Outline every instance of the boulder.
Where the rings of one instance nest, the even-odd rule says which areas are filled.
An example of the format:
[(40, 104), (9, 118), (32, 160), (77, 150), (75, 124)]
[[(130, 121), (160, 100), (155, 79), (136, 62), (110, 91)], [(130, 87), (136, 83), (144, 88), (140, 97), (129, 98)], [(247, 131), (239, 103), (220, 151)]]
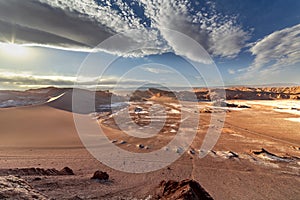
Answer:
[(60, 170), (58, 174), (61, 175), (75, 175), (72, 169), (68, 167), (65, 167), (61, 170)]
[(109, 177), (108, 173), (107, 173), (99, 170), (95, 172), (93, 176), (93, 177), (90, 178), (93, 179), (94, 179), (102, 181), (106, 181), (110, 178)]

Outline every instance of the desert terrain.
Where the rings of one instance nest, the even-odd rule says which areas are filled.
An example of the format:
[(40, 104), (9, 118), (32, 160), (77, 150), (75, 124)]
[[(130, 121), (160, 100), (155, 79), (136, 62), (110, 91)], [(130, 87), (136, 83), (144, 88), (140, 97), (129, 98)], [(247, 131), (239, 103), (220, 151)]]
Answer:
[[(0, 118), (1, 129), (0, 136), (0, 199), (168, 199), (168, 196), (158, 195), (158, 190), (162, 181), (173, 181), (196, 180), (213, 199), (300, 199), (300, 101), (300, 87), (292, 88), (232, 88), (226, 89), (226, 105), (214, 106), (209, 97), (213, 91), (205, 89), (194, 89), (199, 100), (196, 107), (186, 99), (188, 109), (183, 109), (170, 92), (155, 89), (136, 92), (132, 98), (130, 104), (126, 105), (130, 112), (131, 120), (140, 127), (141, 133), (145, 127), (151, 126), (149, 112), (150, 107), (157, 105), (165, 107), (167, 118), (161, 130), (157, 130), (157, 135), (150, 138), (138, 138), (125, 134), (114, 120), (114, 116), (123, 114), (125, 105), (114, 108), (115, 112), (111, 112), (109, 105), (111, 93), (104, 91), (96, 93), (96, 112), (92, 113), (78, 111), (77, 114), (88, 116), (101, 127), (106, 136), (114, 145), (129, 152), (142, 153), (148, 153), (158, 149), (162, 149), (181, 155), (179, 159), (162, 169), (146, 173), (128, 173), (112, 169), (94, 158), (82, 143), (76, 129), (73, 118), (72, 108), (71, 89), (48, 88), (15, 93), (11, 91), (3, 91), (0, 96), (1, 103)], [(184, 152), (179, 144), (172, 149), (163, 148), (176, 135), (181, 123), (181, 115), (190, 113), (199, 113), (199, 125), (186, 131), (196, 131), (196, 135), (188, 150)], [(209, 128), (213, 130), (221, 128), (221, 134), (216, 144), (203, 159), (200, 155), (200, 149)], [(217, 127), (210, 121), (214, 113), (221, 113), (226, 114), (221, 127)], [(102, 181), (91, 179), (96, 170), (106, 172), (109, 176), (108, 180)], [(153, 120), (160, 121), (162, 117), (157, 109)], [(125, 118), (122, 124), (130, 123)], [(122, 97), (118, 97), (121, 103)]]

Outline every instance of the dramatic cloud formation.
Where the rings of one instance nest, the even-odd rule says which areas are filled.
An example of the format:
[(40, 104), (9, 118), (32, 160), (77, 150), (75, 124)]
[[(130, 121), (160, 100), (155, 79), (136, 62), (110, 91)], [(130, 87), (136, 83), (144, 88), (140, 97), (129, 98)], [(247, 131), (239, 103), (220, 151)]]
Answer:
[(278, 31), (272, 33), (261, 40), (255, 43), (253, 47), (250, 48), (250, 52), (256, 57), (253, 63), (249, 68), (249, 70), (256, 70), (261, 68), (264, 66), (268, 65), (273, 68), (278, 68), (295, 64), (300, 62), (300, 24)]
[(268, 79), (274, 79), (274, 77), (280, 75), (278, 74), (284, 71), (287, 71), (289, 67), (293, 67), (295, 64), (300, 63), (300, 24), (280, 30), (274, 32), (266, 36), (262, 39), (253, 44), (253, 45), (250, 49), (250, 51), (254, 57), (254, 61), (249, 67), (239, 70), (240, 73), (242, 73), (242, 77), (237, 77), (242, 80), (249, 80), (254, 78), (259, 79), (267, 80)]
[[(28, 73), (24, 72), (25, 73), (18, 73), (9, 71), (5, 71), (1, 70), (0, 73), (0, 80), (2, 88), (1, 89), (19, 88), (17, 89), (35, 88), (51, 86), (64, 87), (73, 87), (77, 80), (77, 77), (70, 76), (52, 75), (40, 75)], [(94, 88), (99, 87), (100, 89), (114, 87), (117, 83), (125, 87), (139, 85), (147, 84), (149, 82), (145, 80), (127, 79), (122, 79), (121, 81), (119, 77), (111, 76), (106, 76), (101, 78), (101, 80), (86, 79), (85, 81), (80, 83), (80, 86), (86, 86), (89, 88)]]
[[(227, 57), (232, 58), (238, 55), (241, 50), (244, 46), (249, 37), (249, 32), (244, 30), (236, 21), (235, 17), (223, 15), (216, 10), (213, 3), (209, 2), (200, 4), (199, 2), (192, 2), (185, 0), (152, 0), (130, 1), (126, 2), (119, 0), (114, 1), (110, 0), (103, 1), (85, 0), (29, 0), (25, 1), (13, 0), (8, 1), (0, 1), (0, 41), (5, 42), (12, 42), (36, 46), (43, 46), (74, 50), (88, 51), (112, 35), (126, 31), (136, 29), (145, 34), (143, 37), (132, 35), (125, 35), (133, 44), (142, 42), (145, 47), (131, 52), (129, 56), (140, 56), (170, 52), (185, 56), (195, 61), (203, 62), (207, 61), (193, 51), (196, 46), (188, 51), (186, 49), (177, 47), (180, 42), (166, 29), (171, 29), (183, 33), (187, 35), (199, 43), (212, 55), (218, 57)], [(115, 49), (111, 46), (107, 49), (101, 49), (110, 53), (119, 54), (123, 54), (122, 49)]]
[(100, 24), (95, 25), (95, 23), (87, 18), (81, 17), (67, 10), (63, 10), (58, 8), (54, 8), (46, 4), (33, 0), (25, 1), (12, 0), (8, 1), (0, 1), (0, 23), (1, 41), (6, 42), (25, 43), (43, 45), (56, 46), (73, 48), (92, 47), (100, 41), (105, 39), (111, 35), (108, 29)]

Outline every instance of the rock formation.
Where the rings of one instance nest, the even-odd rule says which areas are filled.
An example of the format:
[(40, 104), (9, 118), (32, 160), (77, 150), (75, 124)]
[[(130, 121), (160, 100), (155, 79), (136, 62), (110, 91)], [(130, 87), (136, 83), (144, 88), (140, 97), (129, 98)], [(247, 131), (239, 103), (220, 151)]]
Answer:
[(166, 199), (179, 200), (211, 200), (213, 199), (205, 189), (197, 182), (193, 180), (184, 180), (179, 182), (170, 180), (171, 181), (162, 181), (159, 186), (157, 194), (154, 198), (155, 199), (168, 200)]

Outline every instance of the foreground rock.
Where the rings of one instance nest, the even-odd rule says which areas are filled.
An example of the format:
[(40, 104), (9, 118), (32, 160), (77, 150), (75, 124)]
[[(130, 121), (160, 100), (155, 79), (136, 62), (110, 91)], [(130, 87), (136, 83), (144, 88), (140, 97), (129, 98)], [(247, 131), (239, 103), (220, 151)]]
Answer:
[(6, 176), (4, 177), (0, 177), (0, 199), (9, 199), (13, 200), (17, 199), (28, 200), (37, 199), (41, 200), (48, 199), (48, 198), (32, 188), (26, 181), (20, 178), (13, 176)]
[(105, 172), (101, 171), (97, 170), (99, 171), (96, 171), (91, 179), (102, 181), (107, 181), (109, 179), (109, 175)]
[(169, 182), (163, 181), (161, 182), (156, 196), (154, 196), (154, 199), (158, 199), (165, 200), (169, 199), (176, 200), (210, 200), (214, 199), (204, 190), (199, 183), (193, 180), (184, 180), (179, 182), (170, 180)]

